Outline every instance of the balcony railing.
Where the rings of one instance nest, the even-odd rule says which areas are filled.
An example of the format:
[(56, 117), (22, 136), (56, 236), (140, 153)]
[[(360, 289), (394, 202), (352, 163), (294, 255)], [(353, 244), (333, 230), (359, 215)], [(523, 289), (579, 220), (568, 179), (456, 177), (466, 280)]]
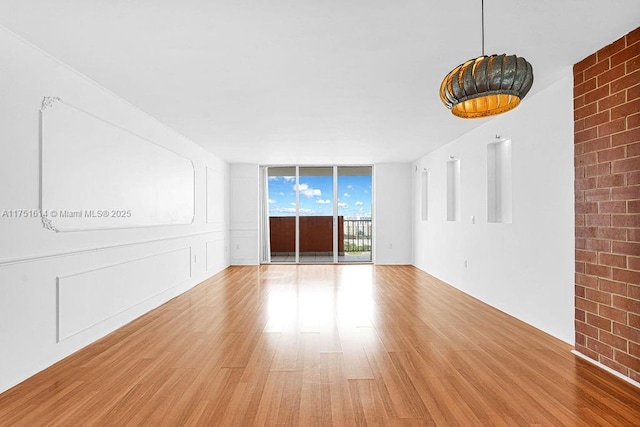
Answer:
[(343, 222), (344, 244), (344, 252), (367, 252), (371, 251), (372, 223), (371, 219), (357, 219), (359, 220), (344, 219)]

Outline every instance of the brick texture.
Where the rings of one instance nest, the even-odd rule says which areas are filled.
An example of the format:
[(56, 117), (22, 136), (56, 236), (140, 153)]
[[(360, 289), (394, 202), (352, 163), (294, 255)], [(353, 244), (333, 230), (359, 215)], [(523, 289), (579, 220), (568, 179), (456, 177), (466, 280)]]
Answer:
[(640, 27), (574, 65), (574, 128), (576, 272), (575, 279), (575, 348), (585, 355), (635, 380), (640, 378), (640, 72)]

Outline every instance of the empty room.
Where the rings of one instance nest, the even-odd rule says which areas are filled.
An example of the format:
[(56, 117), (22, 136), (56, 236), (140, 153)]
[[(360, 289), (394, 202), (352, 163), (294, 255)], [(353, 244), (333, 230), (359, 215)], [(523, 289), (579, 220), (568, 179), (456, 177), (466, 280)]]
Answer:
[(502, 425), (640, 426), (640, 3), (636, 0), (578, 0), (341, 1), (277, 0), (266, 2), (214, 0), (0, 0), (0, 426), (156, 425), (295, 426), (330, 425)]

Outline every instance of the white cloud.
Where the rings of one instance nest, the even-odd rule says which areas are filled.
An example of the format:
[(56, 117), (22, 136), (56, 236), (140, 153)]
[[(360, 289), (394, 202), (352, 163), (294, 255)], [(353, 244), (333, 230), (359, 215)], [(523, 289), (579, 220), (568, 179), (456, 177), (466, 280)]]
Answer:
[(284, 192), (280, 192), (279, 194), (282, 198), (283, 196), (284, 198), (285, 194)]
[(295, 182), (295, 176), (268, 176), (268, 180), (271, 181), (278, 181), (291, 182)]
[(355, 206), (363, 206), (364, 203), (361, 201), (356, 201), (355, 204)]
[(341, 208), (348, 208), (348, 204), (343, 202), (339, 202), (341, 203), (338, 203), (338, 206)]
[(316, 197), (321, 197), (322, 193), (320, 189), (315, 189), (311, 188), (306, 184), (303, 183), (298, 186), (299, 185), (294, 185), (294, 190), (298, 189), (299, 193), (307, 197), (307, 198)]
[(268, 203), (271, 204), (277, 203), (277, 201), (272, 199), (268, 199)]
[(347, 198), (351, 196), (350, 195), (349, 193), (344, 193), (343, 196)]
[(322, 194), (321, 190), (317, 189), (309, 189), (300, 193), (302, 194), (309, 198), (314, 197), (320, 197), (323, 195)]
[(352, 190), (354, 188), (353, 185), (349, 184), (347, 187), (347, 189)]
[[(274, 207), (269, 211), (272, 213), (294, 214), (296, 213), (296, 209), (295, 207), (291, 208), (279, 207)], [(302, 208), (301, 210), (300, 208), (300, 213), (305, 213), (312, 214), (316, 212), (310, 209)]]
[(319, 199), (315, 201), (317, 202), (315, 203), (320, 204), (330, 204), (332, 200), (326, 199), (327, 200)]
[(296, 202), (291, 202), (290, 205), (295, 206), (296, 206)]

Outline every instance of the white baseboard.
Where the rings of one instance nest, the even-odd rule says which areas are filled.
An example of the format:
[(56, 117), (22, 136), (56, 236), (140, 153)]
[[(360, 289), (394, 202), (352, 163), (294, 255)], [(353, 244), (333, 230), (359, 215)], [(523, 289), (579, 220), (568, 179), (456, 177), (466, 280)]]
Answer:
[(616, 371), (601, 363), (590, 358), (576, 350), (572, 350), (571, 353), (581, 358), (610, 373), (621, 379), (638, 388), (640, 388), (640, 383)]

